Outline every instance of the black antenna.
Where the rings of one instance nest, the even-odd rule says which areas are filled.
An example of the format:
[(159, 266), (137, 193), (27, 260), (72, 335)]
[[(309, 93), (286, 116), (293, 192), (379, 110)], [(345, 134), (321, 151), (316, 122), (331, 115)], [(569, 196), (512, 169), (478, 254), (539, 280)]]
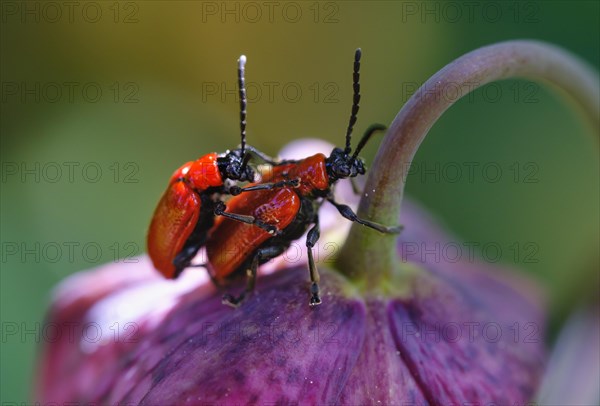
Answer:
[(381, 124), (373, 124), (369, 127), (368, 127), (363, 136), (359, 142), (356, 148), (352, 157), (354, 159), (356, 159), (361, 150), (362, 150), (371, 137), (374, 133), (379, 131), (383, 131), (387, 129), (387, 127)]
[(359, 70), (360, 72), (360, 61), (362, 53), (360, 48), (357, 48), (355, 52), (354, 64), (353, 71), (353, 103), (349, 122), (346, 135), (346, 140), (345, 153), (348, 154), (351, 152), (351, 136), (353, 129), (353, 127), (357, 120), (357, 114), (359, 110), (360, 94), (360, 85), (359, 81), (360, 77)]
[(238, 60), (238, 84), (239, 88), (240, 108), (240, 119), (241, 141), (241, 152), (242, 156), (245, 152), (246, 142), (246, 108), (247, 104), (245, 82), (245, 67), (246, 59), (245, 55), (241, 55)]

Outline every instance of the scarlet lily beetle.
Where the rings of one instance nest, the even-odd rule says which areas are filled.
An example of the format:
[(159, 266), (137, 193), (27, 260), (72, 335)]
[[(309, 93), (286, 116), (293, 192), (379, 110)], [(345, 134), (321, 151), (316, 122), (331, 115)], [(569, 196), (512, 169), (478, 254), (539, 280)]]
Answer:
[[(301, 237), (311, 225), (306, 241), (311, 282), (309, 305), (314, 306), (321, 304), (319, 289), (319, 274), (315, 264), (312, 250), (320, 237), (318, 210), (325, 199), (336, 207), (343, 217), (383, 233), (400, 233), (401, 226), (390, 227), (359, 218), (349, 206), (336, 202), (333, 195), (333, 186), (339, 179), (356, 177), (366, 172), (364, 161), (357, 155), (376, 131), (385, 130), (384, 126), (376, 124), (369, 127), (352, 154), (351, 136), (359, 108), (360, 96), (359, 78), (361, 50), (357, 49), (355, 53), (353, 76), (353, 103), (346, 135), (346, 145), (344, 149), (334, 148), (330, 156), (317, 154), (304, 159), (275, 163), (270, 174), (263, 179), (270, 184), (254, 184), (244, 188), (234, 187), (231, 191), (234, 196), (227, 202), (228, 208), (233, 212), (255, 218), (268, 225), (276, 226), (279, 232), (276, 236), (263, 229), (232, 221), (227, 218), (218, 219), (206, 243), (208, 261), (206, 266), (215, 283), (222, 284), (230, 277), (246, 270), (248, 279), (245, 290), (237, 297), (227, 294), (223, 296), (223, 303), (238, 306), (254, 288), (258, 266), (272, 258), (279, 256), (289, 247), (292, 241)], [(270, 186), (295, 179), (300, 180), (297, 187), (286, 186), (278, 188)]]
[[(213, 225), (215, 216), (223, 216), (233, 220), (254, 225), (269, 233), (276, 233), (276, 228), (250, 216), (241, 215), (225, 211), (225, 204), (220, 200), (222, 195), (230, 193), (228, 181), (255, 181), (255, 172), (248, 164), (251, 154), (269, 162), (273, 161), (268, 156), (246, 144), (246, 95), (244, 74), (246, 58), (242, 55), (238, 61), (238, 79), (240, 102), (240, 117), (241, 147), (222, 154), (210, 153), (180, 167), (171, 177), (167, 189), (160, 200), (153, 214), (147, 237), (147, 250), (155, 268), (168, 278), (176, 278), (187, 267), (200, 248), (205, 244), (208, 232)], [(294, 185), (296, 182), (280, 182), (280, 185)]]

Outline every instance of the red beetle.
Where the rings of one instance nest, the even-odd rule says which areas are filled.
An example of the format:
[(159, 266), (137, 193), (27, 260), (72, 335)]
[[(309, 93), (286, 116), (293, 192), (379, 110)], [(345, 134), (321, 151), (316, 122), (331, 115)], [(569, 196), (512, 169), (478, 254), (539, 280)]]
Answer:
[[(319, 276), (313, 257), (312, 249), (320, 237), (318, 209), (325, 199), (335, 206), (343, 217), (384, 233), (399, 233), (402, 226), (390, 227), (359, 218), (347, 205), (339, 204), (334, 200), (332, 189), (336, 181), (343, 178), (351, 178), (366, 172), (364, 161), (357, 155), (374, 132), (385, 129), (382, 125), (375, 124), (368, 128), (352, 156), (351, 135), (359, 108), (360, 94), (359, 75), (361, 51), (356, 49), (353, 75), (354, 93), (352, 111), (346, 135), (346, 149), (335, 148), (329, 157), (320, 153), (301, 160), (282, 162), (272, 167), (272, 171), (264, 180), (270, 184), (254, 184), (242, 189), (234, 187), (231, 191), (235, 195), (227, 203), (229, 211), (252, 217), (265, 224), (275, 226), (280, 233), (275, 235), (264, 230), (224, 218), (218, 219), (206, 243), (208, 261), (206, 266), (215, 283), (222, 284), (235, 275), (247, 270), (248, 280), (245, 291), (237, 297), (227, 294), (222, 298), (225, 303), (236, 307), (254, 288), (257, 269), (259, 265), (281, 254), (288, 248), (292, 241), (301, 237), (311, 225), (306, 241), (311, 282), (311, 295), (309, 305), (314, 306), (321, 303), (318, 284)], [(275, 189), (272, 185), (278, 185), (298, 179), (299, 185), (295, 187), (286, 186)]]
[[(156, 207), (147, 236), (147, 251), (155, 267), (167, 278), (175, 278), (188, 266), (200, 247), (205, 244), (208, 232), (213, 225), (215, 216), (223, 216), (233, 220), (257, 226), (269, 233), (276, 233), (276, 228), (250, 216), (240, 215), (225, 211), (225, 205), (220, 199), (223, 194), (228, 194), (230, 185), (226, 184), (226, 180), (239, 181), (255, 181), (255, 173), (248, 163), (251, 153), (268, 162), (274, 162), (270, 158), (250, 146), (246, 146), (246, 95), (244, 79), (245, 58), (242, 54), (238, 62), (238, 77), (241, 113), (241, 147), (221, 155), (210, 153), (194, 161), (186, 163), (173, 174), (166, 190)], [(283, 182), (282, 185), (293, 185), (295, 182)], [(268, 188), (273, 185), (263, 185)]]

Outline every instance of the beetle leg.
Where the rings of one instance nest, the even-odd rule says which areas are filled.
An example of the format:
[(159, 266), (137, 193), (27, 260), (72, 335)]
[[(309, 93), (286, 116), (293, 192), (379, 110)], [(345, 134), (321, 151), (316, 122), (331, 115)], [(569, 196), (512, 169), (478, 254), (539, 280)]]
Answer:
[(219, 215), (233, 220), (248, 224), (254, 225), (264, 230), (273, 235), (277, 235), (281, 233), (276, 226), (270, 225), (261, 221), (252, 216), (244, 215), (233, 213), (225, 212), (226, 207), (223, 202), (218, 202), (215, 207), (214, 212), (215, 215)]
[(246, 270), (247, 276), (247, 281), (245, 290), (238, 296), (236, 297), (228, 293), (224, 294), (222, 298), (222, 303), (230, 306), (236, 308), (243, 302), (247, 295), (254, 291), (255, 285), (256, 275), (260, 256), (259, 252), (253, 257), (250, 268)]
[(319, 293), (319, 284), (320, 278), (318, 270), (315, 264), (312, 250), (314, 246), (317, 242), (320, 237), (320, 232), (318, 220), (318, 217), (317, 217), (314, 225), (309, 231), (307, 235), (306, 241), (308, 260), (311, 282), (311, 289), (310, 287), (311, 296), (309, 304), (312, 307), (321, 304), (321, 301)]
[(250, 145), (246, 145), (246, 151), (250, 152), (261, 160), (268, 165), (275, 166), (290, 163), (294, 163), (298, 161), (291, 159), (282, 159), (278, 160), (275, 158), (269, 156), (261, 151)]
[(276, 160), (276, 159), (271, 157), (260, 151), (254, 147), (249, 145), (246, 145), (246, 150), (248, 151), (266, 163), (273, 166), (278, 165), (282, 162)]
[(274, 246), (272, 247), (268, 247), (258, 250), (252, 259), (250, 267), (246, 272), (247, 274), (247, 281), (245, 290), (240, 295), (236, 297), (228, 293), (224, 294), (222, 298), (222, 303), (234, 307), (238, 307), (245, 299), (249, 295), (254, 291), (256, 280), (257, 270), (261, 260), (273, 258), (282, 254), (285, 249), (285, 246)]
[(270, 190), (278, 188), (287, 187), (298, 187), (300, 183), (300, 178), (290, 180), (285, 180), (277, 182), (271, 183), (267, 183), (259, 184), (242, 188), (237, 186), (233, 186), (229, 189), (229, 193), (235, 197), (243, 192), (255, 191), (260, 190)]
[(173, 261), (173, 265), (175, 266), (174, 279), (178, 278), (184, 269), (190, 266), (190, 262), (196, 255), (199, 249), (199, 246), (190, 246), (188, 247), (184, 247), (184, 249), (176, 255)]
[(401, 232), (403, 228), (403, 225), (395, 226), (387, 226), (367, 220), (359, 218), (353, 211), (349, 206), (335, 202), (335, 200), (331, 197), (326, 198), (331, 204), (335, 206), (341, 215), (345, 218), (349, 220), (360, 224), (376, 230), (382, 233), (391, 234), (397, 234)]

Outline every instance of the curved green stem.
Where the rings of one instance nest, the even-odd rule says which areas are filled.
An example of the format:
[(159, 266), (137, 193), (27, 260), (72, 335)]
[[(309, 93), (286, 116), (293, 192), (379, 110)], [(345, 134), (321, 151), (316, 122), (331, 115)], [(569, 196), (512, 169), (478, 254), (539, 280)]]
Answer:
[[(577, 57), (555, 46), (538, 41), (520, 40), (500, 43), (480, 48), (461, 57), (446, 66), (429, 79), (408, 101), (395, 118), (380, 147), (369, 174), (358, 211), (359, 216), (386, 225), (397, 225), (405, 182), (413, 157), (429, 130), (441, 115), (456, 101), (470, 92), (492, 81), (515, 78), (526, 78), (547, 83), (563, 91), (582, 108), (597, 130), (600, 125), (600, 87), (597, 73)], [(383, 235), (358, 225), (353, 226), (339, 258), (339, 269), (351, 278), (363, 282), (366, 289), (377, 289), (381, 282), (392, 277), (397, 261), (395, 236)], [(444, 97), (450, 89), (455, 92), (459, 88), (459, 97)]]

